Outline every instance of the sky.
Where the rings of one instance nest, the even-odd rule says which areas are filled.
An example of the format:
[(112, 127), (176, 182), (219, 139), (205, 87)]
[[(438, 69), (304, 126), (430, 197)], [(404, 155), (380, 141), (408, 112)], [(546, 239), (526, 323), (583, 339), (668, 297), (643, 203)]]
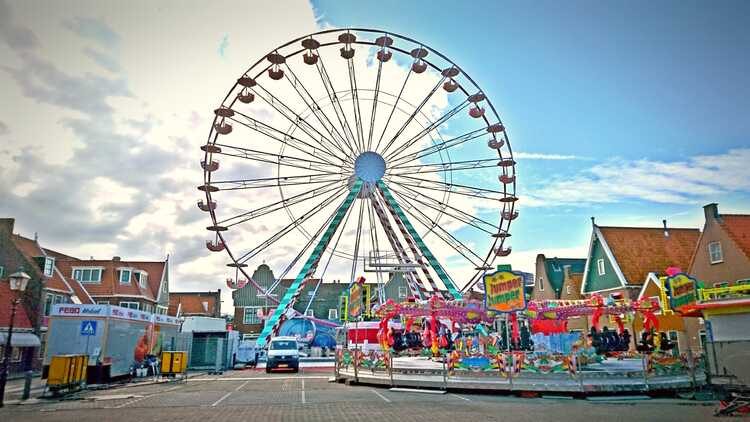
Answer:
[[(740, 1), (704, 2), (481, 2), (340, 2), (336, 1), (234, 2), (56, 2), (0, 0), (0, 196), (0, 215), (16, 217), (17, 232), (30, 237), (37, 231), (43, 246), (81, 257), (158, 260), (170, 255), (172, 291), (223, 290), (223, 312), (231, 312), (226, 256), (205, 250), (207, 217), (195, 207), (202, 178), (199, 146), (206, 142), (213, 114), (238, 76), (260, 57), (289, 40), (326, 28), (375, 28), (414, 38), (447, 55), (473, 78), (496, 107), (506, 127), (517, 163), (520, 218), (511, 225), (513, 253), (505, 260), (519, 270), (533, 271), (535, 255), (585, 257), (592, 215), (600, 225), (659, 227), (663, 218), (673, 227), (702, 227), (702, 205), (716, 201), (723, 213), (750, 213), (750, 54), (749, 3)], [(259, 257), (280, 273), (297, 243), (293, 242)], [(241, 235), (242, 244), (252, 245), (274, 233), (272, 226), (258, 225)], [(434, 100), (434, 114), (453, 104), (443, 93)]]

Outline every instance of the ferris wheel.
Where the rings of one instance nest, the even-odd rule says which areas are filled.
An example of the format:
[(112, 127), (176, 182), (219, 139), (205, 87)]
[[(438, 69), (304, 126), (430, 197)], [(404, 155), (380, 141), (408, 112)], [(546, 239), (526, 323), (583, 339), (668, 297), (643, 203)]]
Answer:
[[(459, 300), (499, 258), (509, 255), (510, 223), (517, 218), (516, 169), (506, 129), (489, 98), (461, 67), (439, 52), (415, 40), (385, 31), (353, 28), (321, 31), (285, 43), (254, 63), (232, 85), (215, 114), (206, 144), (202, 145), (204, 180), (198, 188), (206, 194), (197, 206), (210, 215), (213, 240), (207, 242), (208, 250), (227, 253), (238, 280), (242, 276), (278, 307), (268, 319), (258, 341), (262, 346), (294, 310), (304, 283), (331, 275), (351, 281), (363, 272), (373, 272), (382, 291), (389, 275), (402, 272), (411, 296), (422, 298), (437, 295)], [(285, 270), (272, 286), (260, 287), (245, 270), (258, 260), (284, 262)], [(297, 276), (280, 299), (273, 293), (281, 279), (291, 271)]]

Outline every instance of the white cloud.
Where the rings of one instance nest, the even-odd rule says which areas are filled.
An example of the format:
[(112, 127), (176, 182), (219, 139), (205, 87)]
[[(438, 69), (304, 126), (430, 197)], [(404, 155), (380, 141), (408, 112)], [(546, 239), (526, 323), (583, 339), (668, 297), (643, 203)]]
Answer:
[(528, 193), (522, 195), (520, 203), (526, 206), (539, 206), (580, 205), (600, 203), (614, 203), (628, 201), (640, 201), (670, 204), (697, 204), (714, 199), (718, 196), (738, 192), (750, 192), (750, 149), (734, 149), (722, 154), (696, 156), (685, 160), (669, 162), (642, 159), (637, 161), (615, 160), (593, 166), (569, 178), (556, 177), (545, 183), (529, 189)]

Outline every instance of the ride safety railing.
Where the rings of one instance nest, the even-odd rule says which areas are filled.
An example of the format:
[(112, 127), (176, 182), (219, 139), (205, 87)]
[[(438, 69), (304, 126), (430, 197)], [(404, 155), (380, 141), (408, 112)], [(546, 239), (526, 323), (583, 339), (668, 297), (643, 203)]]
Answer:
[(738, 298), (750, 298), (750, 284), (742, 284), (729, 287), (709, 288), (699, 289), (699, 296), (701, 301), (710, 301), (731, 299)]

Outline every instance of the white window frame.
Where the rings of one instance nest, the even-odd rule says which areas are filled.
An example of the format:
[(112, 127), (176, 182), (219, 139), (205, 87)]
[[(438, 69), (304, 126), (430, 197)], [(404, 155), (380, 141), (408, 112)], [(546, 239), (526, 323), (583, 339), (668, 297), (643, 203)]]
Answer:
[(44, 316), (49, 316), (51, 312), (52, 307), (54, 304), (54, 294), (48, 293), (46, 293), (45, 298), (44, 306), (43, 310)]
[[(709, 242), (707, 246), (709, 256), (709, 260), (711, 264), (717, 264), (723, 262), (723, 252), (720, 241), (715, 241), (713, 242)], [(713, 245), (718, 248), (712, 250)], [(717, 254), (718, 251), (718, 256), (715, 257)]]
[(543, 277), (539, 277), (538, 281), (539, 285), (539, 291), (544, 291), (544, 281)]
[(408, 297), (408, 290), (406, 286), (399, 286), (398, 289), (398, 295), (399, 299), (404, 299)]
[[(118, 268), (118, 279), (120, 284), (130, 284), (132, 279), (133, 273), (132, 269), (128, 268)], [(123, 282), (123, 276), (126, 272), (128, 275), (127, 280)]]
[[(139, 302), (131, 301), (120, 301), (118, 305), (119, 306), (125, 308), (137, 310), (140, 310), (140, 306)], [(137, 306), (134, 308), (130, 305), (134, 304)]]
[(337, 320), (338, 318), (338, 309), (336, 308), (329, 308), (328, 313), (328, 319), (331, 320)]
[(148, 277), (148, 273), (144, 271), (136, 270), (132, 273), (138, 284), (141, 288), (147, 288), (148, 284), (147, 285)]
[(99, 305), (109, 305), (110, 303), (111, 302), (107, 300), (105, 301), (97, 301), (96, 304)]
[(55, 258), (45, 257), (43, 272), (43, 274), (47, 277), (52, 277), (54, 273), (55, 262)]
[(159, 314), (166, 315), (169, 308), (161, 305), (156, 305), (156, 313)]
[[(104, 267), (73, 267), (71, 277), (81, 283), (101, 283)], [(84, 280), (84, 275), (87, 270), (89, 272), (90, 280)], [(79, 278), (76, 277), (76, 272), (79, 272)], [(96, 273), (96, 278), (93, 277)]]
[(554, 272), (560, 272), (561, 270), (560, 266), (556, 263), (554, 261), (551, 265)]
[[(257, 315), (257, 309), (263, 309), (263, 306), (245, 306), (243, 313), (243, 324), (247, 325), (254, 324), (261, 324), (262, 320)], [(252, 318), (247, 318), (249, 314)]]
[(606, 275), (606, 270), (604, 260), (605, 259), (601, 258), (597, 260), (597, 271), (599, 276), (603, 276)]
[(571, 295), (572, 294), (572, 290), (571, 285), (566, 285), (566, 293), (567, 295)]
[(314, 309), (309, 309), (305, 311), (305, 316), (314, 318)]

